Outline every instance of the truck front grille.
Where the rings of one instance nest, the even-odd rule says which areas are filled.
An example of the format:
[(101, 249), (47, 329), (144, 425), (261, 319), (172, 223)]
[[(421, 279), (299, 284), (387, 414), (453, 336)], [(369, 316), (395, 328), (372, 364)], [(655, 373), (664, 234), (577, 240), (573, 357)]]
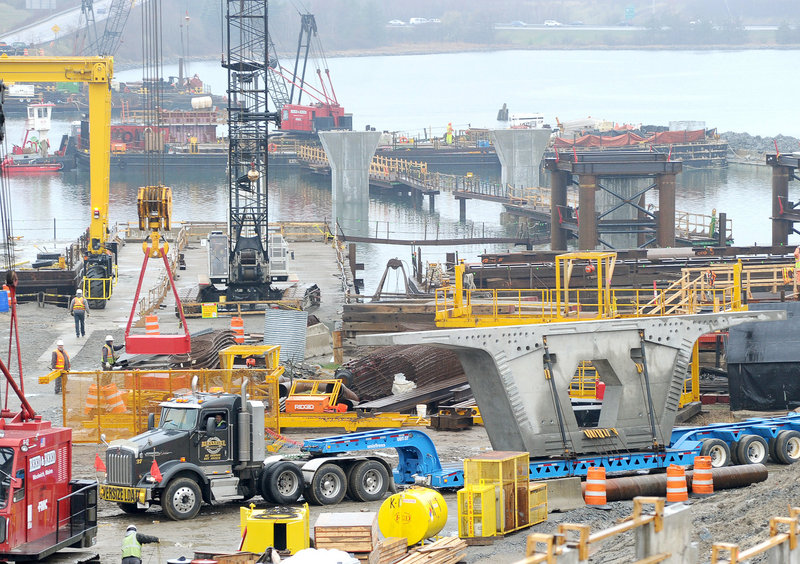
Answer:
[(108, 484), (130, 486), (135, 483), (134, 474), (134, 457), (133, 453), (123, 450), (117, 449), (109, 449), (106, 454), (107, 480)]

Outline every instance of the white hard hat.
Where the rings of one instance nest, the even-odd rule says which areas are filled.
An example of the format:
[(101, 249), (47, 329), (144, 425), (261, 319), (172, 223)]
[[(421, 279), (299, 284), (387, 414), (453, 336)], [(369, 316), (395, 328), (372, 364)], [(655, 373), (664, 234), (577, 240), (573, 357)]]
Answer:
[(81, 289), (77, 289), (76, 291), (76, 295), (82, 295), (82, 291)]
[(108, 341), (113, 341), (113, 336), (109, 334), (110, 335), (106, 335), (105, 340)]
[(135, 525), (132, 524), (127, 527), (126, 532), (135, 531), (137, 531), (137, 529)]
[(59, 339), (56, 343), (57, 346), (63, 346), (64, 344), (63, 340)]

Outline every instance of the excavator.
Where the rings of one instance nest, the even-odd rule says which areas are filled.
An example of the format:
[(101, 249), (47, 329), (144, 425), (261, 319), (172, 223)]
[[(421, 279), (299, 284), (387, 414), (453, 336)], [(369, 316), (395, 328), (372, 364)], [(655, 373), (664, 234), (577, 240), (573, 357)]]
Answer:
[(103, 309), (113, 290), (117, 275), (117, 244), (109, 240), (108, 216), (109, 202), (111, 96), (110, 85), (113, 74), (113, 57), (30, 57), (1, 55), (0, 60), (0, 79), (9, 82), (46, 82), (81, 82), (87, 84), (89, 95), (90, 171), (90, 201), (91, 219), (83, 250), (82, 289), (90, 309)]

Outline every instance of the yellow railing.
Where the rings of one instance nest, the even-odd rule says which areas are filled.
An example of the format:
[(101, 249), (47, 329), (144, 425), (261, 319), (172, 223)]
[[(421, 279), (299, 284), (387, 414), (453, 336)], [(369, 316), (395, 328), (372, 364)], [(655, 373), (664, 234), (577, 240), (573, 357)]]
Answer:
[(598, 375), (596, 370), (590, 361), (582, 361), (578, 367), (576, 374), (570, 383), (569, 390), (569, 394), (570, 398), (589, 399), (596, 398)]
[[(243, 377), (249, 380), (247, 390), (250, 398), (263, 401), (265, 405), (265, 427), (280, 432), (278, 378), (281, 370), (252, 369), (210, 370), (85, 371), (64, 373), (62, 401), (63, 426), (73, 428), (72, 441), (78, 443), (99, 443), (101, 432), (106, 435), (107, 440), (129, 438), (146, 430), (148, 415), (153, 412), (157, 419), (160, 411), (159, 404), (176, 395), (190, 392), (192, 378), (197, 375), (199, 391), (239, 393)], [(40, 384), (51, 382), (60, 372), (55, 371), (39, 379)]]
[[(118, 279), (118, 267), (115, 263), (112, 268), (112, 274), (110, 277), (98, 278), (94, 278), (84, 277), (82, 281), (82, 287), (83, 295), (86, 299), (93, 300), (109, 300)], [(102, 291), (100, 295), (95, 295), (92, 291), (92, 282), (100, 282)]]
[(526, 323), (540, 323), (688, 314), (704, 312), (736, 311), (737, 296), (733, 288), (725, 288), (701, 290), (684, 290), (678, 298), (664, 290), (655, 291), (640, 289), (574, 289), (558, 291), (551, 289), (529, 289), (525, 290), (487, 289), (463, 290), (460, 301), (451, 287), (437, 289), (435, 293), (436, 323), (443, 327), (499, 326)]

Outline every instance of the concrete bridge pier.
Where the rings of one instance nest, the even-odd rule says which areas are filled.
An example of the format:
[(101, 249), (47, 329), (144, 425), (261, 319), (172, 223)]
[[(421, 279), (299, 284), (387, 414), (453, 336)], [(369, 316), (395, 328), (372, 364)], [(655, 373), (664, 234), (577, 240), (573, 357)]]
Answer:
[(334, 223), (338, 223), (348, 234), (363, 236), (367, 235), (369, 219), (369, 168), (380, 138), (380, 132), (332, 131), (319, 132), (320, 140), (330, 162), (332, 178), (332, 216)]
[(563, 215), (566, 211), (567, 203), (567, 186), (571, 179), (570, 173), (551, 168), (550, 173), (551, 201), (550, 223), (551, 239), (551, 250), (567, 250), (567, 243), (568, 231), (562, 227), (563, 219)]
[(798, 179), (796, 171), (800, 166), (800, 158), (796, 154), (788, 155), (766, 155), (766, 163), (772, 167), (772, 212), (771, 216), (772, 224), (772, 246), (787, 246), (790, 233), (795, 232), (794, 222), (800, 221), (800, 214), (797, 209), (799, 203), (791, 204), (788, 199), (788, 192), (789, 180)]
[(501, 164), (501, 181), (503, 185), (508, 185), (528, 187), (540, 187), (540, 178), (539, 173), (543, 156), (552, 131), (548, 129), (503, 129), (490, 131), (491, 138)]
[(464, 223), (467, 221), (466, 215), (466, 198), (457, 198), (459, 202), (459, 222)]
[(429, 198), (429, 212), (434, 214), (435, 210), (435, 195), (430, 193)]

